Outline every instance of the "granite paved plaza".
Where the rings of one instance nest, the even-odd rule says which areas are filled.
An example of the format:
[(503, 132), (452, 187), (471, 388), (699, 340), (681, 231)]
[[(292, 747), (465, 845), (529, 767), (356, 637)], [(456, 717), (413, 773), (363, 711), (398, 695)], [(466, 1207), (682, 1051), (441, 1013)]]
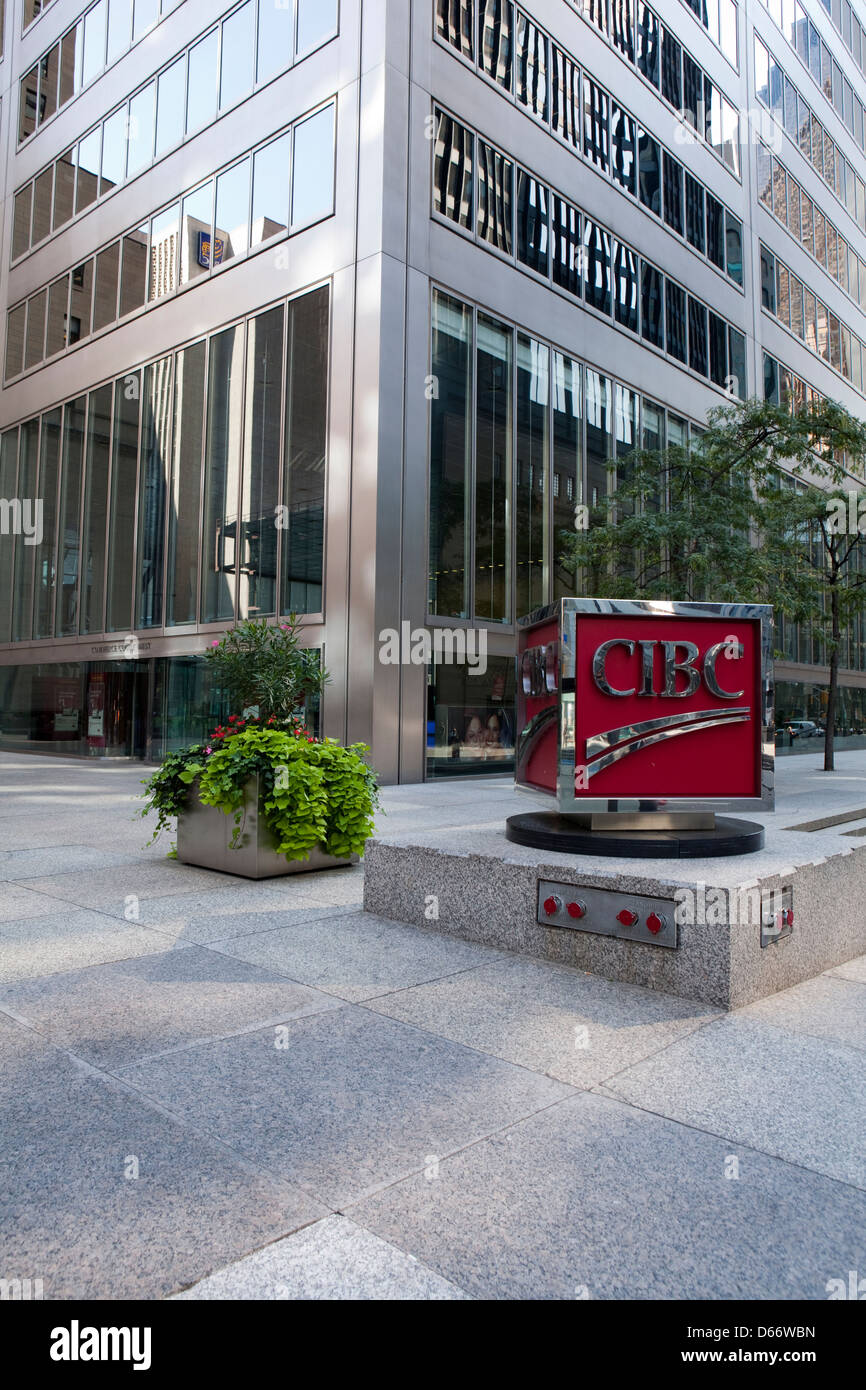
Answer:
[[(0, 1279), (42, 1279), (46, 1298), (377, 1299), (826, 1299), (828, 1281), (866, 1273), (866, 958), (855, 961), (732, 1014), (363, 913), (363, 867), (254, 883), (167, 860), (168, 841), (145, 850), (147, 825), (132, 815), (143, 768), (0, 753)], [(528, 805), (508, 781), (387, 788), (380, 833), (484, 826)], [(778, 762), (779, 811), (811, 817), (866, 809), (866, 752), (850, 752), (831, 776), (820, 773), (818, 753)]]

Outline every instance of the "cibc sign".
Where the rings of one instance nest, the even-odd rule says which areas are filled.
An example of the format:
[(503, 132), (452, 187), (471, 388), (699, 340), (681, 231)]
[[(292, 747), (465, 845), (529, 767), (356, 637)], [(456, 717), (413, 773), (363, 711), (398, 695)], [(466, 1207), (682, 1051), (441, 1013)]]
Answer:
[(540, 609), (520, 622), (518, 644), (516, 783), (554, 797), (561, 812), (680, 810), (695, 808), (722, 810), (773, 809), (773, 726), (772, 609), (762, 605), (574, 599)]

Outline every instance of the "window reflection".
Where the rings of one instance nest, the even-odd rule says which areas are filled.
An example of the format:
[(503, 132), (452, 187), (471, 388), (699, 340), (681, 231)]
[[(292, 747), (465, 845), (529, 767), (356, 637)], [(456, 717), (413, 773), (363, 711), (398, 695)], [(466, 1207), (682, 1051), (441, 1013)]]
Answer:
[(104, 122), (99, 192), (101, 196), (123, 181), (125, 174), (127, 135), (127, 109), (123, 106)]
[(216, 116), (218, 31), (214, 30), (192, 48), (188, 56), (188, 75), (186, 117), (186, 128), (187, 134), (196, 131), (213, 122)]
[(153, 156), (154, 124), (156, 84), (152, 83), (131, 98), (129, 110), (127, 177), (131, 177), (141, 169), (151, 163)]
[(294, 128), (294, 151), (292, 189), (292, 211), (291, 224), (293, 228), (303, 227), (331, 214), (334, 206), (334, 130), (335, 107), (330, 105)]
[(336, 31), (337, 23), (337, 0), (297, 0), (297, 50), (299, 57), (321, 43)]
[(256, 77), (257, 82), (262, 83), (287, 66), (291, 60), (293, 37), (293, 13), (291, 4), (276, 4), (274, 0), (258, 0), (258, 43)]
[(97, 128), (79, 142), (77, 153), (77, 173), (75, 206), (77, 214), (92, 204), (98, 196), (99, 170), (101, 142), (101, 130)]
[(284, 312), (280, 306), (252, 319), (248, 324), (244, 440), (239, 536), (238, 618), (263, 616), (274, 612), (276, 599), (277, 530), (275, 512), (279, 499), (279, 482)]
[(152, 302), (175, 289), (178, 283), (180, 247), (179, 242), (179, 205), (175, 204), (152, 219), (150, 238), (150, 273), (148, 293), (148, 301)]
[(440, 387), (431, 404), (430, 514), (428, 603), (430, 612), (442, 616), (466, 617), (469, 611), (467, 590), (469, 533), (472, 405), (472, 312), (467, 306), (437, 291), (434, 295), (431, 370)]
[(287, 230), (289, 215), (289, 190), (291, 135), (287, 133), (255, 153), (253, 160), (253, 187), (251, 244), (255, 246)]
[(89, 85), (102, 70), (105, 65), (106, 39), (106, 0), (98, 0), (98, 3), (87, 12), (84, 18), (84, 33), (82, 79), (82, 85)]
[(163, 601), (163, 568), (166, 496), (169, 462), (171, 415), (171, 378), (172, 360), (169, 356), (145, 367), (142, 396), (141, 443), (138, 524), (137, 608), (136, 626), (142, 628), (158, 627), (162, 623)]
[(217, 178), (213, 265), (221, 265), (246, 252), (248, 239), (250, 184), (250, 160), (247, 158)]
[(121, 317), (144, 305), (147, 294), (147, 278), (150, 240), (148, 223), (127, 234), (123, 237), (119, 310)]
[(195, 622), (197, 610), (199, 519), (203, 431), (206, 342), (201, 341), (176, 354), (175, 363), (172, 448), (169, 494), (167, 590), (166, 625), (171, 626)]
[(215, 255), (222, 257), (224, 242), (218, 238), (216, 247), (212, 245), (213, 195), (213, 180), (185, 197), (183, 201), (180, 276), (180, 283), (184, 284), (201, 276), (209, 270)]
[(254, 79), (255, 9), (254, 0), (248, 0), (223, 23), (222, 32), (219, 108), (225, 109), (235, 104), (252, 90)]
[(205, 469), (204, 510), (202, 520), (202, 621), (209, 622), (232, 618), (235, 608), (237, 557), (237, 533), (244, 371), (244, 326), (238, 325), (214, 336), (210, 342)]
[(186, 79), (186, 61), (182, 58), (176, 61), (160, 75), (158, 80), (156, 125), (155, 154), (157, 158), (182, 140), (184, 133), (184, 114)]

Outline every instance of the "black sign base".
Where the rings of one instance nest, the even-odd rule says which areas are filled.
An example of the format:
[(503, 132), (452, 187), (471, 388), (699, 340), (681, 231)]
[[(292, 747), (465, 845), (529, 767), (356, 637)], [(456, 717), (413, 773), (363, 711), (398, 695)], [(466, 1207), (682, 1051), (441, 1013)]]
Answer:
[(572, 817), (554, 812), (532, 812), (509, 817), (506, 822), (506, 839), (534, 848), (569, 854), (631, 858), (703, 858), (749, 854), (762, 849), (766, 840), (764, 827), (754, 822), (718, 816), (713, 829), (694, 830), (674, 829), (642, 830), (588, 830), (577, 827)]

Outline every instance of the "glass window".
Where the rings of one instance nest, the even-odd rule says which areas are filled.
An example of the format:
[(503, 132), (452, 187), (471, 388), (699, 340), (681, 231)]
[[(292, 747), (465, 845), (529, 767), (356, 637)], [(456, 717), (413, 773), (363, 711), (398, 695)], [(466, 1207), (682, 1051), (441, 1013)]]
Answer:
[(24, 366), (26, 370), (37, 365), (44, 359), (44, 352), (47, 302), (47, 290), (42, 290), (28, 300), (27, 313), (27, 328)]
[(517, 259), (545, 277), (548, 273), (548, 229), (549, 193), (547, 188), (522, 169), (517, 170)]
[(728, 329), (729, 347), (729, 382), (734, 394), (741, 399), (746, 399), (746, 348), (744, 335), (730, 325)]
[[(286, 430), (283, 499), (289, 523), (282, 531), (281, 586), (281, 613), (322, 611), (323, 551), (323, 526), (327, 445), (328, 364), (329, 356), (329, 289), (321, 288), (290, 302), (288, 318), (288, 379), (286, 389)], [(462, 447), (457, 439), (449, 438), (448, 444)]]
[(149, 253), (149, 224), (145, 224), (123, 236), (122, 249), (119, 312), (120, 318), (143, 306), (146, 302)]
[(334, 127), (335, 107), (331, 104), (295, 127), (292, 188), (292, 208), (291, 225), (293, 230), (304, 227), (332, 214), (334, 209)]
[(56, 161), (54, 168), (54, 187), (52, 227), (55, 230), (64, 225), (72, 218), (74, 211), (75, 167), (75, 149), (71, 148)]
[(23, 370), (25, 333), (26, 327), (26, 302), (9, 311), (7, 318), (6, 354), (5, 363), (5, 376), (7, 380), (19, 374)]
[(237, 325), (211, 337), (207, 405), (207, 422), (204, 508), (202, 542), (202, 621), (211, 622), (233, 618), (235, 610), (237, 553), (237, 522), (239, 494), (244, 374), (244, 325)]
[(136, 628), (149, 628), (161, 626), (163, 613), (163, 573), (166, 506), (170, 459), (172, 380), (172, 358), (168, 356), (145, 367), (142, 392), (141, 453), (138, 512), (137, 599)]
[(682, 236), (684, 232), (683, 201), (683, 167), (665, 151), (663, 155), (664, 189), (664, 221)]
[(222, 29), (220, 91), (220, 108), (225, 109), (235, 104), (251, 92), (254, 83), (255, 13), (254, 0), (247, 0), (246, 4), (237, 9), (223, 22)]
[(70, 636), (78, 632), (79, 526), (85, 435), (86, 396), (66, 403), (64, 409), (60, 504), (59, 509), (58, 582), (59, 586), (55, 614), (55, 636)]
[(580, 143), (580, 72), (576, 65), (553, 44), (551, 54), (551, 120), (553, 132), (579, 151)]
[[(135, 42), (157, 22), (159, 15), (159, 0), (134, 0), (133, 21), (133, 42)], [(118, 0), (112, 0), (115, 5)]]
[(130, 631), (133, 623), (134, 568), (130, 562), (135, 534), (135, 524), (141, 377), (138, 371), (119, 378), (115, 381), (109, 525), (106, 632)]
[(669, 354), (682, 362), (686, 362), (686, 299), (685, 292), (671, 280), (667, 279), (665, 283), (666, 293), (667, 349)]
[(152, 162), (153, 157), (156, 83), (151, 83), (131, 98), (129, 112), (129, 125), (127, 177), (131, 177)]
[(736, 284), (742, 286), (743, 282), (742, 247), (742, 223), (726, 210), (725, 218), (726, 260), (727, 273)]
[(158, 79), (156, 126), (156, 158), (160, 156), (183, 139), (186, 72), (186, 58), (180, 58), (162, 73)]
[(608, 98), (603, 89), (584, 75), (584, 156), (606, 172), (610, 169), (609, 149)]
[(117, 313), (118, 280), (120, 252), (120, 243), (116, 242), (96, 255), (95, 286), (93, 317), (93, 327), (94, 331), (116, 321)]
[(657, 16), (642, 0), (638, 0), (637, 11), (638, 20), (637, 31), (637, 68), (656, 88), (660, 88), (660, 26)]
[(612, 102), (610, 123), (611, 143), (611, 160), (613, 179), (635, 197), (636, 195), (635, 122), (629, 114)]
[(108, 490), (112, 409), (112, 387), (110, 383), (90, 393), (87, 423), (86, 446), (85, 493), (83, 517), (81, 579), (81, 597), (79, 631), (82, 635), (104, 632), (105, 565), (106, 561), (106, 528), (108, 516)]
[(719, 269), (725, 270), (725, 250), (724, 207), (707, 191), (706, 196), (706, 216), (707, 256)]
[(77, 214), (89, 206), (96, 200), (98, 193), (101, 139), (101, 129), (97, 128), (79, 142), (77, 153), (76, 199), (75, 204)]
[(48, 310), (46, 344), (46, 357), (50, 357), (66, 348), (66, 339), (69, 287), (69, 273), (55, 281), (49, 288), (48, 297)]
[(147, 301), (152, 302), (176, 289), (179, 281), (181, 250), (179, 231), (179, 205), (175, 204), (152, 219), (150, 237), (150, 277)]
[(476, 229), (478, 237), (510, 256), (512, 247), (512, 215), (511, 210), (513, 171), (513, 164), (498, 151), (479, 139), (477, 157), (477, 204)]
[(18, 138), (20, 143), (32, 134), (36, 127), (38, 106), (38, 83), (39, 77), (38, 66), (34, 66), (20, 82), (19, 91), (19, 123)]
[(701, 129), (700, 120), (702, 115), (703, 97), (703, 73), (701, 69), (688, 53), (683, 51), (683, 109), (684, 119), (697, 131)]
[(611, 32), (615, 47), (621, 52), (630, 63), (635, 62), (634, 15), (634, 5), (633, 0), (611, 0)]
[(56, 112), (58, 103), (58, 78), (60, 51), (60, 47), (58, 43), (40, 61), (40, 123), (48, 119)]
[(33, 245), (37, 244), (49, 234), (51, 226), (51, 216), (53, 197), (53, 165), (38, 175), (34, 182), (33, 213), (33, 223), (31, 233), (31, 240)]
[(337, 0), (297, 0), (298, 11), (297, 28), (297, 55), (302, 56), (335, 34), (337, 27)]
[(761, 250), (761, 306), (775, 315), (776, 302), (775, 287), (775, 259), (772, 252), (762, 245)]
[(547, 592), (548, 548), (549, 533), (547, 524), (549, 449), (549, 348), (535, 340), (520, 334), (517, 339), (516, 459), (515, 514), (516, 559), (515, 582), (515, 601), (517, 614), (527, 614), (545, 601)]
[(130, 23), (131, 11), (130, 0), (109, 0), (107, 32), (107, 61), (110, 65), (130, 47)]
[[(479, 0), (479, 65), (484, 73), (509, 91), (512, 87), (513, 55), (513, 6), (500, 0)], [(554, 59), (563, 56), (554, 49)]]
[(100, 0), (84, 15), (84, 31), (82, 85), (86, 86), (96, 78), (105, 66), (106, 40), (106, 0)]
[(34, 548), (35, 589), (33, 615), (33, 637), (38, 639), (52, 636), (56, 576), (54, 562), (54, 551), (57, 529), (57, 498), (60, 456), (62, 410), (58, 408), (42, 414), (38, 495), (42, 500), (43, 509), (42, 524), (42, 538)]
[(475, 616), (494, 622), (511, 621), (511, 530), (509, 522), (511, 507), (512, 333), (510, 329), (479, 313), (477, 322), (476, 373), (475, 568)]
[(278, 532), (274, 519), (279, 500), (281, 410), (283, 391), (283, 353), (284, 309), (280, 306), (250, 319), (247, 329), (246, 402), (244, 428), (239, 550), (238, 619), (255, 618), (275, 612), (276, 596), (277, 538)]
[(711, 381), (716, 385), (723, 388), (726, 386), (727, 370), (727, 334), (725, 322), (710, 310), (709, 315), (709, 372)]
[(265, 82), (291, 65), (293, 13), (291, 4), (278, 5), (272, 0), (258, 0), (258, 43), (256, 75), (259, 83)]
[(660, 152), (658, 142), (644, 130), (640, 129), (638, 140), (638, 174), (639, 196), (641, 203), (657, 215), (661, 217), (661, 169)]
[(613, 454), (610, 381), (588, 367), (585, 372), (586, 462), (587, 489), (585, 500), (590, 507), (596, 507), (609, 491), (608, 463)]
[(657, 269), (646, 261), (641, 261), (641, 327), (642, 337), (654, 346), (664, 349), (663, 277)]
[(436, 34), (455, 48), (470, 60), (474, 57), (473, 42), (473, 0), (436, 0)]
[(59, 86), (59, 105), (65, 105), (81, 89), (84, 40), (84, 21), (80, 20), (64, 36), (61, 41), (61, 56)]
[(576, 297), (581, 298), (582, 276), (581, 213), (568, 202), (554, 194), (553, 198), (552, 281)]
[(256, 152), (253, 159), (252, 246), (257, 245), (287, 231), (289, 215), (289, 198), (291, 135), (287, 133)]
[(248, 157), (218, 177), (216, 191), (215, 229), (213, 255), (213, 265), (224, 264), (236, 257), (245, 254), (248, 246), (250, 197), (250, 159)]
[[(720, 10), (719, 41), (722, 51), (734, 67), (738, 67), (738, 46), (737, 42), (738, 12), (737, 5), (731, 0), (720, 0)], [(710, 0), (711, 7), (714, 0)]]
[(195, 622), (197, 613), (198, 573), (198, 535), (203, 437), (206, 342), (202, 340), (176, 354), (175, 371), (171, 465), (169, 490), (166, 625), (173, 626)]
[(788, 328), (790, 321), (789, 275), (787, 268), (777, 260), (776, 265), (776, 316)]
[(546, 121), (548, 117), (547, 50), (547, 39), (538, 26), (518, 10), (516, 56), (516, 93), (520, 102), (541, 119)]
[[(24, 536), (20, 535), (14, 541), (13, 561), (14, 575), (12, 590), (12, 641), (28, 640), (32, 635), (32, 612), (35, 559), (33, 546), (26, 544)], [(40, 421), (38, 417), (23, 424), (20, 433), (18, 472), (18, 497), (34, 499), (38, 496), (39, 433)]]
[(790, 325), (793, 332), (802, 339), (804, 335), (803, 300), (803, 287), (802, 282), (792, 274), (789, 276), (791, 315)]
[(123, 181), (125, 174), (128, 129), (127, 120), (127, 108), (124, 106), (116, 111), (104, 123), (99, 191), (100, 197)]
[(192, 133), (212, 123), (216, 118), (217, 80), (218, 29), (214, 29), (190, 50), (188, 57), (188, 74), (186, 116), (186, 132)]
[[(180, 283), (185, 284), (207, 273), (213, 263), (212, 230), (214, 199), (213, 179), (185, 197), (182, 204), (180, 266)], [(224, 240), (220, 250), (225, 251)]]
[(88, 336), (91, 331), (94, 262), (92, 258), (74, 268), (71, 274), (70, 297), (70, 319), (67, 337), (70, 344)]
[(662, 30), (662, 95), (678, 112), (682, 107), (682, 50), (680, 45), (667, 29)]
[(567, 539), (573, 533), (578, 516), (577, 509), (582, 500), (582, 449), (581, 368), (579, 363), (556, 351), (553, 360), (552, 404), (553, 408), (552, 466), (553, 548), (553, 600), (574, 594), (575, 574), (573, 562), (569, 557)]
[(638, 308), (638, 258), (633, 249), (618, 241), (615, 245), (614, 268), (614, 293), (615, 317), (617, 322), (634, 333), (638, 332), (639, 313)]
[(705, 249), (704, 202), (704, 187), (686, 171), (685, 176), (685, 191), (686, 237), (690, 244), (702, 254)]
[(29, 183), (15, 195), (14, 204), (13, 227), (12, 256), (13, 260), (22, 255), (29, 249), (31, 243), (30, 228), (32, 211), (33, 189), (33, 184)]
[(604, 33), (608, 32), (607, 17), (607, 0), (577, 0), (578, 7), (583, 9), (585, 17), (596, 27)]
[(583, 241), (584, 245), (584, 294), (586, 302), (604, 314), (610, 315), (612, 310), (611, 255), (611, 238), (609, 233), (597, 223), (584, 219)]
[(705, 377), (708, 372), (707, 308), (701, 302), (689, 296), (688, 310), (689, 324), (689, 364), (692, 370)]

